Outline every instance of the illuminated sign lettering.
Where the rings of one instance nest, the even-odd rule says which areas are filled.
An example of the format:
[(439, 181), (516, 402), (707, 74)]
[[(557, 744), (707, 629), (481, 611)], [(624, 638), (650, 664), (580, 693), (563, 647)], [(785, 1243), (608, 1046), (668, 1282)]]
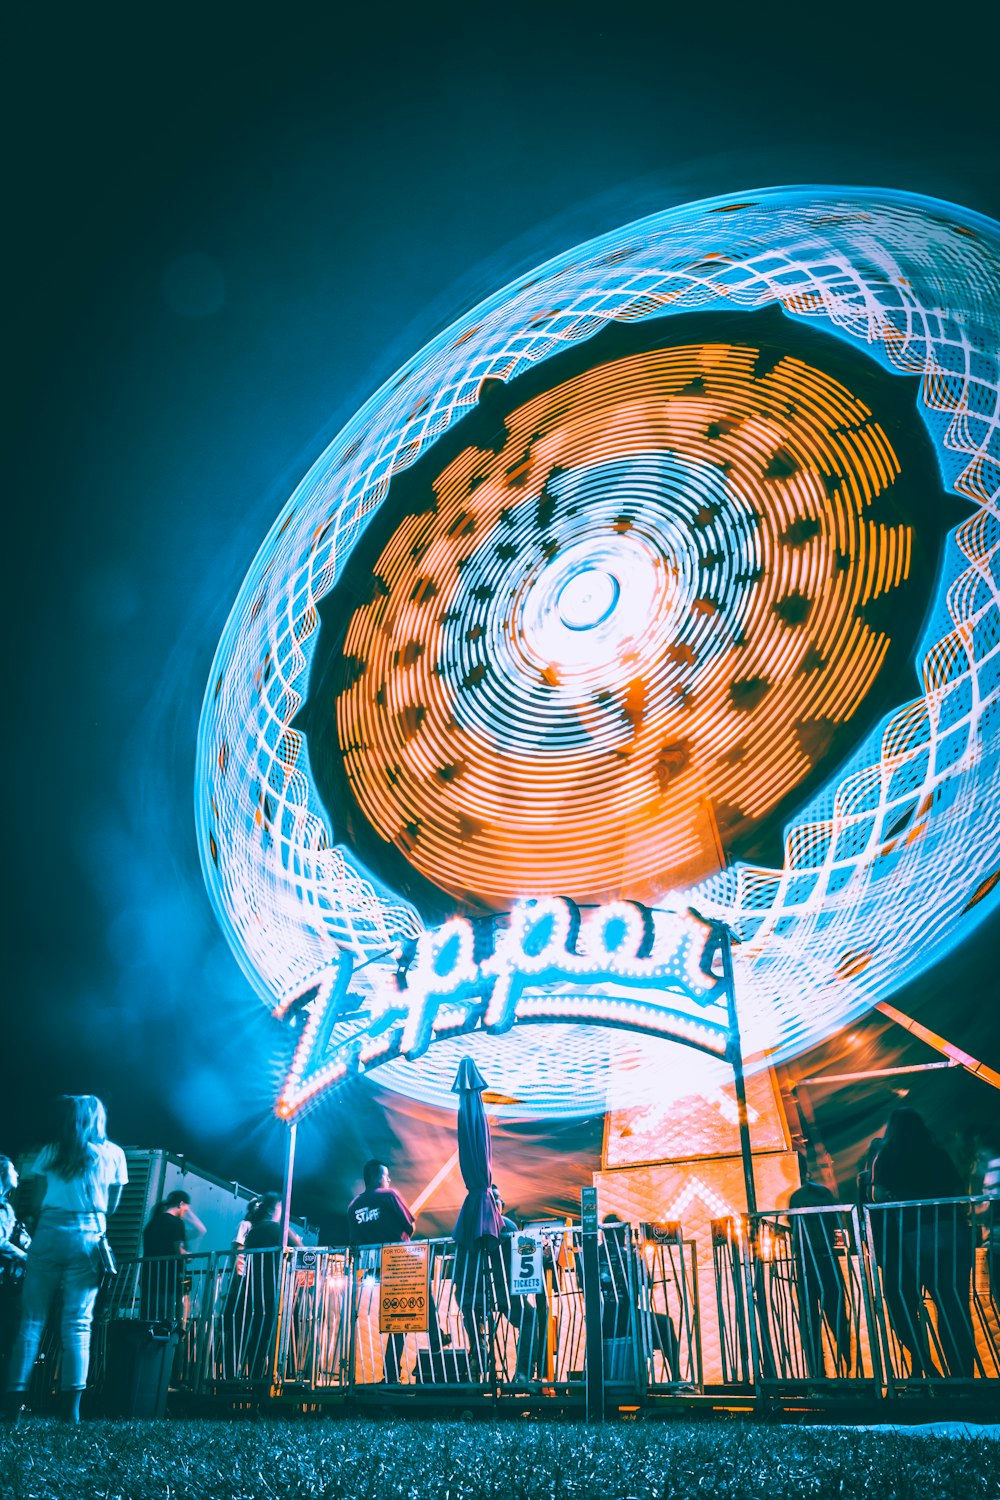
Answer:
[(349, 953), (341, 952), (337, 966), (297, 1001), (286, 1001), (273, 1012), (282, 1019), (304, 1009), (308, 1016), (278, 1101), (277, 1114), (290, 1119), (332, 1085), (398, 1057), (417, 1060), (433, 1042), (475, 1030), (500, 1035), (519, 1023), (571, 1022), (616, 1027), (677, 1040), (720, 1057), (726, 1052), (728, 1019), (723, 981), (711, 968), (716, 946), (712, 927), (690, 912), (653, 910), (631, 901), (616, 901), (584, 913), (569, 899), (550, 897), (515, 905), (505, 928), (493, 921), (488, 951), (477, 958), (477, 934), (471, 921), (457, 917), (421, 935), (405, 958), (401, 949), (395, 969), (380, 969), (367, 1003), (350, 989), (355, 966)]

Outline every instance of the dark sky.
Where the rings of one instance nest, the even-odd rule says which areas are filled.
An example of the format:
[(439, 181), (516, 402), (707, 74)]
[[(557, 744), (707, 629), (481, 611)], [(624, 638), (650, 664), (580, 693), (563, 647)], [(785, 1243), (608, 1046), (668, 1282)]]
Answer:
[[(915, 11), (689, 7), (663, 5), (389, 6), (348, 14), (339, 7), (23, 7), (8, 31), (8, 295), (13, 311), (7, 640), (12, 641), (7, 743), (9, 973), (0, 1150), (17, 1151), (40, 1131), (44, 1098), (63, 1089), (103, 1094), (117, 1140), (182, 1149), (207, 1167), (263, 1185), (280, 1170), (281, 1129), (268, 1117), (281, 1040), (231, 958), (202, 888), (193, 831), (192, 782), (196, 720), (216, 641), (246, 569), (284, 499), (341, 424), (407, 356), (478, 298), (557, 250), (670, 203), (779, 183), (838, 182), (914, 189), (1000, 217), (995, 69), (1000, 27), (987, 6), (963, 12), (963, 38), (915, 26)], [(999, 1067), (993, 925), (897, 1001)], [(366, 1089), (323, 1109), (300, 1132), (303, 1207), (320, 1216), (352, 1186), (355, 1161), (393, 1141)], [(932, 1073), (923, 1088), (956, 1089), (954, 1109), (999, 1114), (982, 1084)]]

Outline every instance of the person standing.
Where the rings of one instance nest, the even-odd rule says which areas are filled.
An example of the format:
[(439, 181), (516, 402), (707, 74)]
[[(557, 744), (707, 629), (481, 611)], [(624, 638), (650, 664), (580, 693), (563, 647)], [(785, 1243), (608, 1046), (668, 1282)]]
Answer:
[[(505, 1212), (505, 1203), (497, 1186), (493, 1184), (491, 1189), (497, 1209), (501, 1217), (504, 1285), (509, 1301), (509, 1321), (517, 1331), (517, 1342), (514, 1377), (517, 1384), (526, 1384), (544, 1372), (546, 1336), (548, 1317), (548, 1299), (544, 1289), (534, 1294), (516, 1293), (512, 1292), (515, 1248), (520, 1232), (516, 1221)], [(551, 1264), (551, 1254), (546, 1251), (547, 1258)], [(497, 1305), (502, 1305), (498, 1296)]]
[[(823, 1323), (829, 1330), (835, 1357), (835, 1374), (840, 1377), (849, 1376), (851, 1363), (851, 1332), (844, 1280), (837, 1257), (837, 1232), (840, 1226), (839, 1216), (833, 1213), (793, 1214), (789, 1218), (795, 1269), (801, 1341), (808, 1374), (819, 1380), (825, 1376)], [(790, 1195), (790, 1209), (821, 1209), (839, 1207), (839, 1200), (831, 1190), (812, 1176), (809, 1159), (799, 1156), (800, 1186)]]
[(26, 1259), (21, 1323), (11, 1362), (7, 1401), (8, 1410), (21, 1406), (51, 1307), (61, 1292), (61, 1411), (65, 1421), (78, 1422), (80, 1397), (87, 1380), (93, 1310), (102, 1275), (98, 1260), (98, 1245), (106, 1230), (106, 1216), (115, 1211), (128, 1178), (124, 1152), (106, 1138), (106, 1115), (103, 1103), (94, 1096), (61, 1096), (56, 1138), (40, 1152), (25, 1176), (43, 1176), (45, 1183), (39, 1222)]
[[(252, 1220), (244, 1242), (246, 1269), (244, 1281), (249, 1311), (246, 1328), (245, 1363), (251, 1378), (262, 1379), (268, 1377), (275, 1338), (279, 1287), (282, 1270), (283, 1202), (279, 1192), (264, 1193), (254, 1206)], [(302, 1247), (301, 1237), (289, 1227), (286, 1244), (293, 1249)]]
[[(388, 1165), (376, 1159), (371, 1159), (363, 1167), (364, 1190), (352, 1199), (347, 1210), (349, 1245), (358, 1251), (357, 1264), (368, 1276), (377, 1277), (380, 1272), (380, 1246), (408, 1241), (412, 1236), (415, 1225), (414, 1216), (402, 1198), (392, 1187)], [(389, 1334), (385, 1351), (384, 1380), (391, 1385), (400, 1382), (400, 1362), (405, 1343), (405, 1334)]]
[(18, 1185), (18, 1174), (13, 1162), (7, 1156), (0, 1156), (0, 1381), (6, 1373), (10, 1345), (18, 1320), (21, 1286), (30, 1238), (18, 1219), (11, 1197)]
[(143, 1231), (143, 1260), (152, 1264), (143, 1264), (140, 1303), (142, 1320), (150, 1322), (175, 1322), (181, 1318), (183, 1295), (182, 1261), (189, 1253), (189, 1239), (206, 1233), (205, 1227), (192, 1209), (190, 1195), (182, 1189), (175, 1189), (158, 1203)]
[(350, 1243), (355, 1246), (379, 1245), (403, 1242), (411, 1239), (415, 1225), (415, 1219), (401, 1196), (391, 1186), (391, 1180), (388, 1166), (379, 1160), (369, 1160), (363, 1168), (364, 1190), (351, 1201), (347, 1210)]
[(934, 1369), (925, 1321), (921, 1316), (919, 1296), (915, 1304), (910, 1300), (915, 1283), (915, 1276), (904, 1252), (897, 1210), (879, 1208), (875, 1203), (873, 1180), (875, 1160), (886, 1142), (884, 1136), (877, 1136), (870, 1142), (857, 1177), (858, 1206), (870, 1227), (872, 1247), (889, 1330), (909, 1358), (909, 1373), (914, 1378), (925, 1378)]
[[(500, 1221), (501, 1239), (483, 1236), (471, 1246), (456, 1241), (453, 1278), (469, 1346), (471, 1375), (473, 1380), (494, 1379), (496, 1374), (497, 1316), (502, 1315), (517, 1329), (527, 1322), (524, 1299), (519, 1298), (513, 1310), (509, 1293), (512, 1243), (517, 1227), (513, 1220), (504, 1216), (502, 1196), (494, 1183), (489, 1189)], [(533, 1322), (528, 1340), (524, 1344), (524, 1357), (528, 1358), (534, 1327)], [(526, 1374), (518, 1353), (517, 1375)]]
[(914, 1320), (924, 1323), (923, 1292), (932, 1297), (938, 1311), (938, 1339), (947, 1374), (954, 1378), (972, 1378), (977, 1355), (969, 1305), (973, 1255), (973, 1239), (967, 1211), (961, 1204), (925, 1201), (965, 1197), (965, 1191), (951, 1158), (933, 1137), (921, 1114), (910, 1106), (895, 1108), (889, 1116), (884, 1145), (874, 1160), (872, 1180), (875, 1202), (906, 1205), (890, 1211), (898, 1214), (901, 1243), (899, 1271), (903, 1304), (913, 1309)]

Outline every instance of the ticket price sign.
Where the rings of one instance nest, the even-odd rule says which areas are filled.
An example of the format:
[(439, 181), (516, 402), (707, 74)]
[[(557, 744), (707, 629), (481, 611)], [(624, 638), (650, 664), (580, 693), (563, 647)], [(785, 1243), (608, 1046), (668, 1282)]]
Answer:
[(512, 1295), (534, 1295), (544, 1292), (543, 1242), (541, 1236), (533, 1227), (516, 1233), (512, 1239), (511, 1290)]
[(426, 1243), (407, 1243), (384, 1246), (382, 1250), (379, 1326), (381, 1333), (412, 1333), (428, 1331), (429, 1290), (428, 1285), (429, 1247)]

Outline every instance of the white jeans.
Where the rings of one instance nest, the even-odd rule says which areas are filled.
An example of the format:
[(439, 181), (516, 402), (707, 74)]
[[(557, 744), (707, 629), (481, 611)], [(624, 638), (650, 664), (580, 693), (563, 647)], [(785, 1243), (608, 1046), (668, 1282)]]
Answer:
[(103, 1231), (96, 1216), (81, 1216), (57, 1210), (44, 1210), (28, 1253), (24, 1279), (21, 1322), (10, 1365), (9, 1390), (20, 1392), (27, 1388), (51, 1308), (58, 1291), (62, 1293), (61, 1322), (60, 1326), (62, 1347), (61, 1386), (62, 1390), (81, 1390), (85, 1387), (89, 1362), (91, 1326), (95, 1301), (101, 1278), (95, 1262), (95, 1249)]

